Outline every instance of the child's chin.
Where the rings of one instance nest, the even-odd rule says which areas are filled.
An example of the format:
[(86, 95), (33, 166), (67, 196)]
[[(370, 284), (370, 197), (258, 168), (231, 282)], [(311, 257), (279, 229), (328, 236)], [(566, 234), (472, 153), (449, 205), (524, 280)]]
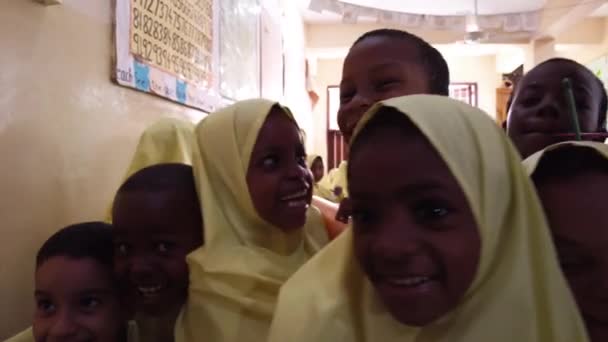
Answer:
[(303, 227), (306, 223), (306, 213), (304, 212), (303, 214), (296, 217), (292, 217), (288, 220), (284, 220), (286, 221), (278, 227), (283, 231), (287, 233), (299, 230), (303, 228)]
[(161, 295), (157, 296), (159, 297), (153, 298), (138, 298), (136, 309), (138, 313), (144, 314), (147, 316), (161, 316), (168, 312), (171, 306), (168, 304), (172, 301), (167, 300)]

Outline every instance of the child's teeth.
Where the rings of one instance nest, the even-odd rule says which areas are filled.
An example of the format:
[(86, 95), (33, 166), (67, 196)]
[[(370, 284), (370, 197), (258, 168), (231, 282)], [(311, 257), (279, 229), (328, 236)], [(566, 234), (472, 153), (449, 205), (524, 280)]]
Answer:
[(305, 189), (303, 190), (298, 192), (284, 197), (283, 196), (282, 200), (288, 200), (305, 196), (307, 193), (307, 189)]
[(302, 200), (297, 200), (299, 201), (288, 201), (287, 203), (288, 207), (298, 207), (305, 206), (307, 205), (306, 201)]
[(429, 277), (417, 276), (413, 276), (415, 277), (397, 278), (393, 278), (389, 280), (392, 283), (396, 285), (407, 286), (416, 286), (426, 282), (429, 281)]
[(158, 286), (144, 287), (138, 287), (138, 290), (144, 295), (153, 295), (157, 293), (162, 287), (159, 284)]

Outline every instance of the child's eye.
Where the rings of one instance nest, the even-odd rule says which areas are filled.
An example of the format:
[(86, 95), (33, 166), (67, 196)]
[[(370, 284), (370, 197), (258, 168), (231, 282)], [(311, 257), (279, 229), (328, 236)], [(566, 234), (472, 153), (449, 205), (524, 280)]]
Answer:
[(344, 104), (349, 102), (354, 96), (354, 92), (349, 91), (347, 92), (341, 92), (340, 95), (340, 104)]
[(361, 208), (358, 208), (354, 207), (351, 213), (352, 220), (355, 225), (365, 225), (374, 222), (375, 218), (375, 214), (370, 210)]
[(279, 162), (279, 158), (277, 156), (271, 155), (273, 156), (268, 156), (263, 159), (261, 165), (262, 163), (262, 167), (267, 170), (272, 170), (277, 167), (277, 166)]
[(123, 243), (117, 243), (115, 246), (116, 255), (125, 256), (129, 254), (129, 247), (127, 244)]
[(399, 82), (398, 80), (387, 80), (385, 81), (379, 82), (377, 88), (381, 90), (386, 90), (400, 83)]
[(162, 253), (160, 254), (165, 254), (169, 252), (171, 245), (170, 243), (166, 242), (159, 242), (156, 247), (157, 252)]
[(296, 160), (299, 165), (304, 167), (307, 168), (306, 156), (302, 154), (298, 154), (296, 157)]
[(94, 310), (101, 304), (101, 300), (95, 297), (89, 296), (90, 297), (85, 297), (80, 300), (80, 306), (82, 310), (86, 312), (90, 312)]
[(44, 299), (38, 299), (36, 303), (38, 311), (43, 314), (46, 315), (52, 314), (56, 309), (56, 307), (50, 300)]
[(418, 203), (414, 206), (414, 211), (416, 219), (420, 222), (439, 220), (445, 218), (449, 213), (450, 215), (450, 210), (447, 205), (444, 204), (439, 201), (432, 200), (430, 201), (422, 201)]
[(571, 252), (561, 252), (558, 247), (558, 252), (559, 260), (561, 267), (565, 272), (570, 273), (577, 273), (585, 270), (593, 264), (590, 262), (585, 258), (580, 255), (575, 254)]

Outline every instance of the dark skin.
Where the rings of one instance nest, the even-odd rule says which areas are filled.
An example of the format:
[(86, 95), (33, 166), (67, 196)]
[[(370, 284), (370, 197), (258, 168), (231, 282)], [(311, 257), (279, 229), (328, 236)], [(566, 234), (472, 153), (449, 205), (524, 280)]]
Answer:
[(311, 169), (315, 183), (320, 181), (324, 175), (324, 167), (323, 160), (319, 157), (317, 158), (316, 158), (312, 164)]
[(312, 176), (307, 166), (305, 149), (297, 125), (279, 108), (274, 108), (268, 116), (260, 131), (252, 152), (246, 178), (250, 195), (255, 208), (262, 219), (286, 232), (302, 228), (306, 222), (306, 214), (312, 199)]
[[(349, 143), (356, 125), (367, 110), (376, 102), (400, 96), (431, 93), (427, 72), (422, 65), (415, 46), (406, 41), (389, 37), (368, 37), (352, 47), (345, 59), (340, 87), (340, 106), (338, 112), (338, 124), (347, 144)], [(335, 220), (347, 223), (350, 212), (347, 204), (341, 203)], [(338, 187), (333, 192), (338, 196), (342, 193), (342, 189)]]
[(203, 244), (202, 234), (203, 226), (199, 203), (194, 190), (176, 189), (166, 189), (151, 191), (144, 190), (119, 192), (115, 199), (113, 214), (115, 253), (115, 270), (124, 294), (133, 301), (136, 313), (154, 317), (176, 314), (186, 299), (189, 281), (186, 255)]
[(602, 131), (599, 125), (600, 101), (602, 90), (592, 74), (582, 66), (570, 62), (556, 61), (541, 65), (531, 70), (519, 83), (509, 113), (506, 125), (507, 133), (524, 159), (552, 144), (572, 139), (571, 138), (555, 137), (555, 134), (564, 133), (573, 133), (573, 126), (568, 104), (561, 83), (564, 78), (571, 78), (581, 132), (597, 132)]
[(364, 137), (365, 141), (352, 156), (350, 162), (349, 188), (351, 197), (345, 201), (352, 205), (355, 256), (388, 310), (396, 320), (406, 325), (423, 326), (430, 324), (455, 308), (470, 286), (474, 278), (480, 255), (480, 239), (478, 228), (464, 193), (444, 162), (428, 141), (417, 131), (412, 128), (408, 134), (393, 127), (383, 127)]
[(591, 170), (571, 178), (565, 179), (550, 179), (537, 183), (537, 188), (548, 218), (562, 268), (572, 290), (584, 319), (592, 342), (608, 341), (608, 252), (608, 218), (606, 214), (605, 195), (608, 190), (608, 174), (599, 171)]

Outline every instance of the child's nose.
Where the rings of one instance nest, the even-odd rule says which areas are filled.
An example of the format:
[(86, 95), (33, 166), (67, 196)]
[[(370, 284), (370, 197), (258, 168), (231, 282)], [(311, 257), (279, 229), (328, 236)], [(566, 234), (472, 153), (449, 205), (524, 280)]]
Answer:
[(49, 333), (49, 339), (51, 342), (56, 340), (60, 341), (66, 338), (77, 335), (78, 329), (78, 325), (74, 319), (73, 315), (69, 310), (65, 309), (59, 311), (55, 316), (55, 318), (50, 328)]
[(390, 220), (387, 220), (386, 224), (380, 229), (372, 246), (372, 251), (374, 255), (385, 262), (397, 261), (398, 262), (413, 255), (419, 254), (422, 250), (422, 246), (418, 235), (410, 219), (405, 214), (394, 214)]
[(148, 273), (153, 271), (154, 268), (151, 261), (149, 257), (141, 255), (139, 256), (134, 256), (130, 261), (131, 271), (133, 274), (140, 275), (144, 275)]
[(297, 161), (293, 161), (290, 165), (288, 171), (288, 177), (291, 179), (305, 179), (312, 175), (311, 171), (306, 167), (302, 165)]
[(540, 108), (537, 112), (537, 116), (544, 119), (555, 120), (560, 119), (561, 113), (560, 114), (559, 102), (555, 99), (551, 97), (547, 96), (543, 101)]

